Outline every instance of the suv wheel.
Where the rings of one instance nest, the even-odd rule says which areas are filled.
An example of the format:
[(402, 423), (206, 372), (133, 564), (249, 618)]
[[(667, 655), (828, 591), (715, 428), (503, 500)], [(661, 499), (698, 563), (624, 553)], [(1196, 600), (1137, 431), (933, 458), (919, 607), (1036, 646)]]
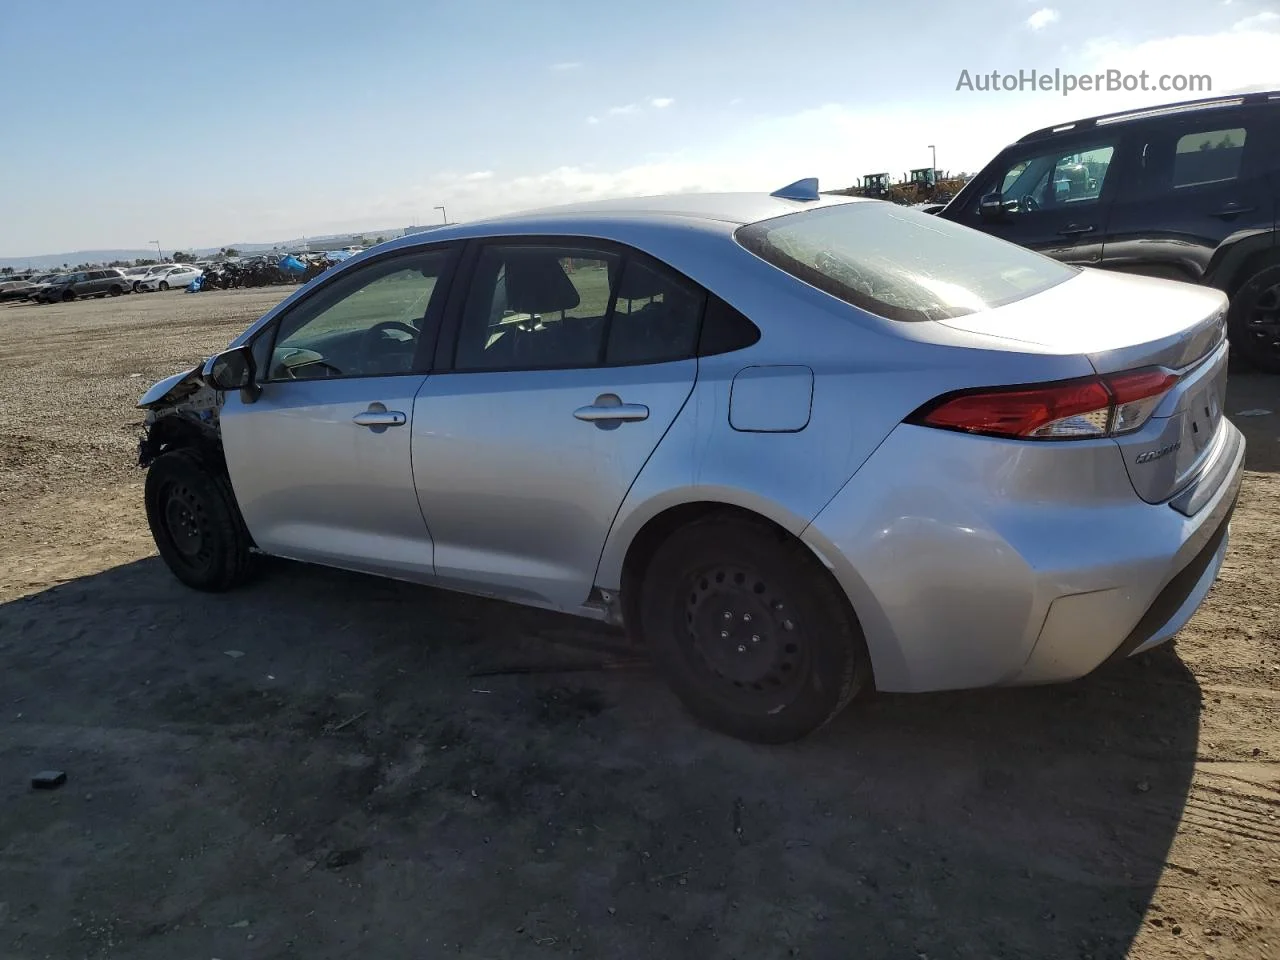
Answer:
[(193, 589), (214, 592), (227, 590), (246, 580), (251, 562), (250, 540), (225, 473), (210, 466), (204, 457), (191, 449), (180, 449), (162, 454), (150, 467), (145, 482), (145, 503), (148, 522), (160, 556), (178, 579)]
[(781, 743), (800, 739), (833, 719), (872, 678), (863, 634), (839, 587), (803, 544), (779, 531), (745, 518), (719, 515), (677, 530), (655, 553), (642, 583), (640, 633), (685, 708), (706, 726), (741, 739), (763, 743)]
[(1236, 292), (1232, 300), (1229, 322), (1232, 345), (1249, 364), (1264, 372), (1280, 373), (1280, 263), (1263, 268), (1247, 280)]
[(69, 289), (62, 293), (61, 298), (62, 302), (72, 302), (75, 298), (75, 292)]
[(119, 297), (123, 292), (122, 287), (117, 284), (113, 284), (109, 289), (109, 295), (112, 297)]

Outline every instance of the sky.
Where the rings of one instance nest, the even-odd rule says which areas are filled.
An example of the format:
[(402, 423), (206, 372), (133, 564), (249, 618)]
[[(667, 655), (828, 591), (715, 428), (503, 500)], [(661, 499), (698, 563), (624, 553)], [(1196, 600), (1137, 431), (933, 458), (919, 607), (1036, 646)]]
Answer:
[(1263, 0), (977, 0), (942, 5), (924, 0), (866, 3), (831, 0), (655, 0), (626, 4), (556, 0), (312, 0), (293, 4), (236, 0), (200, 5), (140, 0), (48, 0), (0, 5), (0, 258), (103, 248), (206, 247), (426, 223), (469, 219), (560, 202), (694, 190), (770, 190), (805, 176), (818, 176), (823, 189), (852, 185), (861, 174), (930, 166), (934, 144), (939, 169), (974, 172), (1002, 147), (1034, 128), (1098, 113), (1188, 98), (1181, 93), (956, 89), (990, 72), (1093, 73), (1208, 74), (1213, 93), (1280, 86), (1280, 1)]

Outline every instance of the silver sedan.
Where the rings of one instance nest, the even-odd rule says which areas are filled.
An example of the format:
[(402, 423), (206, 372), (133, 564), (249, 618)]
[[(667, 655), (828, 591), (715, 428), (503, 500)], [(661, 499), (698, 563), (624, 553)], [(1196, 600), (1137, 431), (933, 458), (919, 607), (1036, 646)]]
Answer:
[(1227, 364), (1224, 294), (1207, 288), (1069, 266), (957, 225), (890, 203), (819, 196), (813, 180), (774, 193), (680, 196), (575, 206), (449, 227), (388, 242), (357, 255), (298, 290), (205, 364), (154, 385), (143, 398), (147, 512), (159, 553), (179, 579), (197, 589), (224, 590), (244, 580), (260, 553), (394, 577), (618, 623), (648, 649), (689, 711), (704, 724), (744, 739), (781, 743), (821, 727), (862, 690), (919, 691), (1064, 681), (1169, 640), (1199, 606), (1221, 566), (1242, 470), (1244, 439), (1222, 413)]

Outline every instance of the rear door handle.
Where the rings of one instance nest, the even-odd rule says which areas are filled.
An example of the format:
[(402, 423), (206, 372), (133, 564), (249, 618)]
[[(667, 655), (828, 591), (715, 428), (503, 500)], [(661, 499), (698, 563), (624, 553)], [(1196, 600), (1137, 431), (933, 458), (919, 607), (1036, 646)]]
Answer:
[(1245, 207), (1233, 202), (1225, 205), (1219, 210), (1213, 213), (1212, 216), (1223, 218), (1231, 217), (1256, 211), (1256, 207)]
[(1083, 225), (1071, 224), (1058, 231), (1059, 235), (1066, 236), (1074, 236), (1092, 232), (1096, 229), (1094, 225)]
[(407, 415), (403, 412), (397, 411), (370, 409), (357, 414), (352, 419), (353, 423), (359, 426), (371, 428), (383, 428), (404, 425), (407, 421)]
[(623, 422), (643, 421), (649, 417), (649, 410), (647, 406), (640, 404), (625, 403), (615, 394), (602, 394), (596, 398), (593, 404), (580, 407), (574, 411), (574, 417), (582, 421), (596, 424), (600, 426), (611, 426)]

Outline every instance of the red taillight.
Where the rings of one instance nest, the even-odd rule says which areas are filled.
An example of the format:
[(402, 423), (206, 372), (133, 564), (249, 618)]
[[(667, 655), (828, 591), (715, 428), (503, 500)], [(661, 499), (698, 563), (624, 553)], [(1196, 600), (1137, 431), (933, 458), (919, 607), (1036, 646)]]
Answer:
[(1121, 434), (1140, 428), (1152, 414), (1162, 398), (1178, 381), (1177, 375), (1158, 367), (1119, 374), (1031, 386), (979, 389), (947, 395), (923, 407), (907, 419), (910, 423), (997, 437), (1035, 439), (1077, 439)]

